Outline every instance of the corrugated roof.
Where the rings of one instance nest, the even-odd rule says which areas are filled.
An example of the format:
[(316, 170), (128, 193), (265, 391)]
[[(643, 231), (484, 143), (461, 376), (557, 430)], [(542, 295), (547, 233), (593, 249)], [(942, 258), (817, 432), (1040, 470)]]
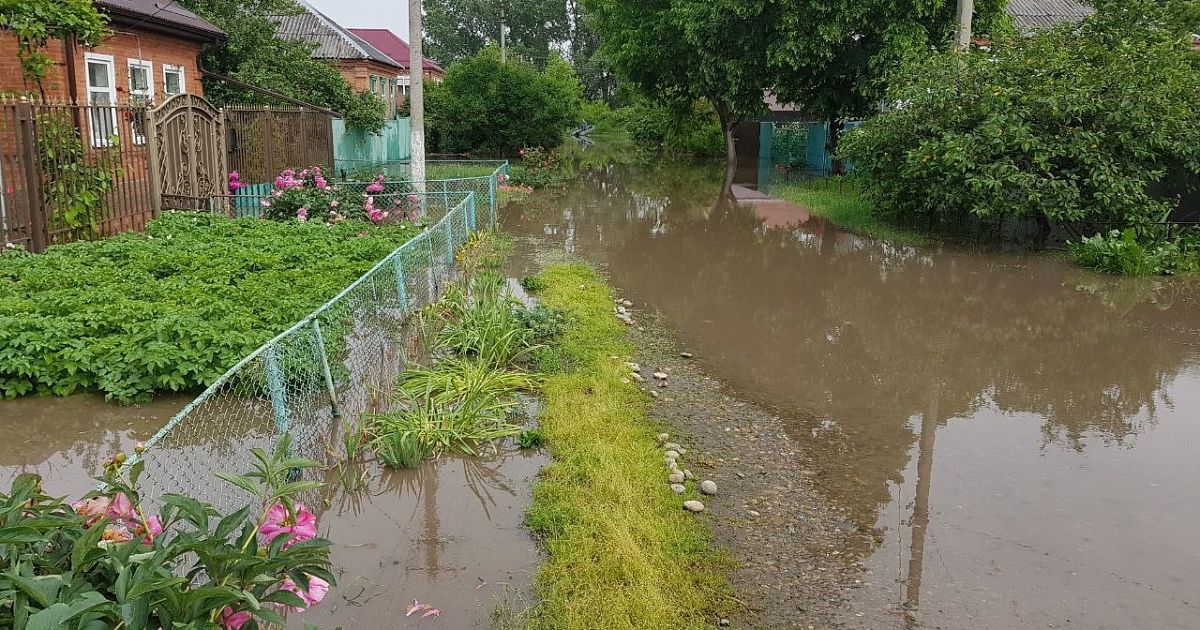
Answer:
[(96, 0), (96, 4), (110, 14), (126, 16), (133, 23), (176, 29), (211, 40), (224, 39), (225, 33), (221, 29), (171, 0)]
[(311, 54), (314, 58), (335, 59), (367, 59), (399, 68), (391, 58), (337, 23), (303, 0), (297, 0), (297, 4), (303, 11), (295, 15), (279, 16), (274, 19), (278, 22), (278, 34), (282, 37), (310, 42), (316, 46)]
[(1017, 29), (1025, 33), (1048, 28), (1064, 22), (1078, 22), (1095, 11), (1093, 8), (1076, 0), (1009, 0), (1006, 11), (1012, 18)]
[[(350, 28), (349, 31), (388, 56), (396, 63), (405, 69), (409, 68), (410, 50), (408, 43), (393, 32), (388, 29), (360, 28)], [(423, 63), (424, 70), (442, 72), (443, 70), (437, 63), (425, 56)]]

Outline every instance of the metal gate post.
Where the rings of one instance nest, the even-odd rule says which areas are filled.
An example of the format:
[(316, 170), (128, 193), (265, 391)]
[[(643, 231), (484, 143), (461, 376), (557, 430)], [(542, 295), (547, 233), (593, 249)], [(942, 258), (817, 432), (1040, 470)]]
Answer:
[(42, 178), (40, 162), (37, 156), (35, 120), (32, 104), (23, 96), (17, 107), (17, 113), (21, 142), (21, 156), (25, 173), (25, 182), (29, 205), (28, 222), (28, 230), (30, 238), (30, 251), (40, 253), (45, 251), (49, 239), (48, 218), (42, 198)]

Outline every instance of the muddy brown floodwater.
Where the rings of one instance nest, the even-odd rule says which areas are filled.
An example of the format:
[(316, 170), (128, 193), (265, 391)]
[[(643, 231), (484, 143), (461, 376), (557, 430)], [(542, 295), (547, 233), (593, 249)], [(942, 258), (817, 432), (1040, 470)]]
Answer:
[(24, 471), (42, 475), (45, 489), (51, 495), (76, 497), (96, 487), (95, 476), (100, 474), (103, 462), (119, 452), (131, 452), (136, 442), (147, 440), (191, 399), (185, 396), (160, 396), (150, 403), (124, 406), (105, 402), (101, 395), (83, 394), (64, 398), (28, 397), (12, 400), (0, 400), (0, 428), (5, 434), (0, 443), (0, 491), (7, 491), (13, 478)]
[(850, 234), (788, 203), (749, 199), (731, 208), (718, 205), (720, 171), (701, 167), (630, 168), (611, 166), (590, 171), (560, 195), (539, 195), (507, 211), (506, 228), (540, 245), (526, 250), (579, 256), (600, 264), (623, 295), (664, 320), (719, 385), (782, 416), (786, 435), (815, 469), (809, 480), (816, 491), (870, 542), (845, 548), (842, 559), (857, 571), (862, 584), (839, 594), (837, 626), (855, 628), (1021, 629), (1026, 628), (1200, 628), (1200, 545), (1195, 543), (1200, 501), (1200, 282), (1182, 280), (1113, 278), (1079, 269), (1051, 256), (938, 246), (912, 247)]

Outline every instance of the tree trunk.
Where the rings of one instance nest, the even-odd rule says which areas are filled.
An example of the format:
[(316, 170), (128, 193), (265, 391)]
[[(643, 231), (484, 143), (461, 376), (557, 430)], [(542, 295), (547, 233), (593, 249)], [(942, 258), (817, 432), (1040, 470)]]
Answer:
[(727, 158), (726, 171), (720, 200), (722, 204), (733, 201), (732, 188), (737, 162), (736, 144), (734, 137), (734, 128), (737, 120), (723, 107), (716, 107), (726, 146)]
[(830, 176), (839, 176), (845, 174), (845, 166), (843, 161), (837, 154), (838, 145), (843, 128), (843, 122), (836, 117), (830, 117), (828, 121), (828, 128), (826, 148), (831, 157)]

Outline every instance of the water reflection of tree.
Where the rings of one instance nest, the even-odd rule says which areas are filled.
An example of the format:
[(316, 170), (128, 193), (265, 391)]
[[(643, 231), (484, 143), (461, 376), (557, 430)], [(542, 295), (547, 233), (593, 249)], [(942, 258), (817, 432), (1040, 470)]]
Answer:
[(812, 221), (797, 228), (766, 229), (751, 208), (724, 208), (718, 203), (720, 172), (689, 168), (642, 169), (612, 166), (587, 173), (560, 197), (524, 208), (526, 223), (568, 223), (579, 250), (606, 263), (619, 287), (662, 310), (726, 382), (778, 407), (794, 418), (793, 428), (822, 442), (811, 454), (819, 460), (826, 489), (854, 508), (860, 524), (872, 524), (877, 506), (890, 500), (886, 480), (899, 481), (924, 416), (937, 408), (937, 424), (993, 406), (1003, 412), (1042, 415), (1045, 440), (1081, 450), (1088, 435), (1122, 444), (1155, 419), (1164, 385), (1198, 354), (1177, 321), (1200, 321), (1200, 307), (1193, 301), (1165, 306), (1096, 287), (1095, 276), (1036, 256), (1001, 256), (946, 250), (924, 250), (857, 238)]

